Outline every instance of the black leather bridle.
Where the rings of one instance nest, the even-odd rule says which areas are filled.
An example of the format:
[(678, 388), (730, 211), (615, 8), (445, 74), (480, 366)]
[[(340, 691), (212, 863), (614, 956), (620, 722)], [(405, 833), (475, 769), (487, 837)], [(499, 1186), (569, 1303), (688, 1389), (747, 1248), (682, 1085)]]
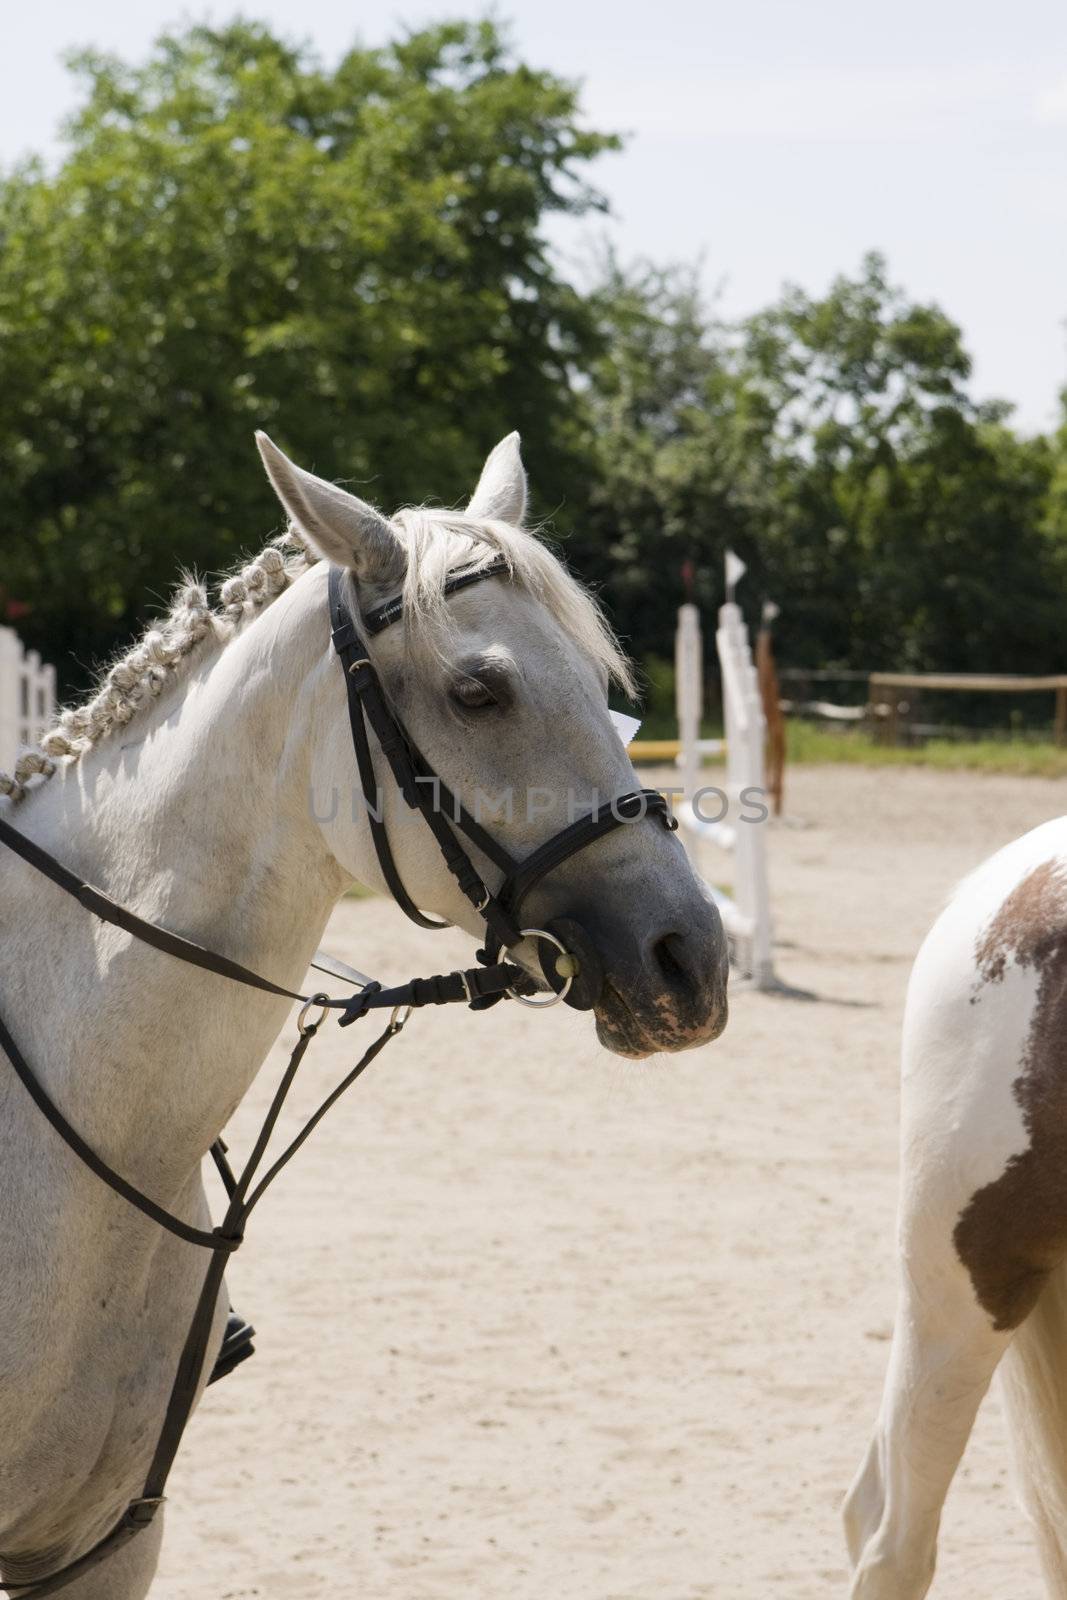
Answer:
[[(654, 815), (669, 829), (677, 826), (661, 793), (646, 789), (624, 794), (578, 818), (519, 861), (483, 828), (434, 771), (386, 700), (378, 674), (354, 622), (344, 595), (345, 573), (332, 566), (329, 575), (329, 603), (333, 645), (344, 669), (351, 731), (372, 838), (382, 875), (395, 901), (409, 918), (424, 928), (435, 929), (448, 925), (426, 917), (415, 905), (402, 882), (391, 850), (367, 728), (372, 729), (404, 801), (424, 817), (459, 888), (486, 923), (485, 962), (492, 963), (502, 949), (512, 950), (525, 936), (518, 919), (526, 895), (551, 871), (623, 823)], [(451, 573), (445, 584), (446, 596), (508, 571), (506, 560), (499, 555), (487, 563)], [(363, 632), (372, 638), (400, 619), (403, 603), (395, 598), (363, 617)], [(504, 875), (500, 884), (491, 892), (457, 834), (461, 833)]]
[[(345, 1000), (293, 992), (177, 933), (148, 922), (88, 883), (0, 816), (0, 842), (101, 920), (188, 964), (276, 996), (300, 1001), (299, 1037), (241, 1175), (232, 1174), (220, 1140), (211, 1148), (229, 1197), (222, 1223), (206, 1231), (172, 1214), (121, 1176), (91, 1148), (53, 1102), (1, 1017), (0, 1044), (16, 1074), (49, 1124), (90, 1171), (130, 1204), (176, 1237), (210, 1251), (210, 1260), (180, 1359), (144, 1489), (102, 1539), (72, 1562), (42, 1578), (0, 1585), (19, 1600), (40, 1600), (67, 1587), (152, 1522), (199, 1391), (227, 1261), (242, 1242), (248, 1216), (265, 1191), (332, 1106), (403, 1027), (412, 1008), (465, 1001), (475, 1010), (534, 987), (523, 968), (498, 956), (531, 936), (555, 948), (560, 959), (541, 959), (547, 982), (558, 998), (570, 999), (581, 958), (551, 931), (521, 928), (519, 914), (525, 897), (552, 870), (623, 823), (654, 815), (666, 828), (676, 826), (664, 798), (653, 789), (628, 793), (567, 826), (518, 862), (466, 810), (421, 755), (389, 703), (348, 606), (343, 572), (329, 569), (331, 640), (343, 666), (353, 743), (377, 857), (392, 896), (410, 918), (425, 928), (448, 926), (423, 916), (405, 889), (394, 860), (378, 794), (370, 736), (371, 729), (405, 802), (423, 815), (457, 884), (486, 923), (486, 942), (477, 967), (387, 988), (320, 953), (311, 965), (357, 984), (358, 992)], [(330, 1010), (340, 1010), (342, 1027), (377, 1009), (390, 1010), (389, 1023), (257, 1182), (268, 1144), (304, 1054)], [(500, 557), (450, 574), (444, 587), (447, 595), (509, 570)], [(402, 602), (396, 598), (363, 617), (364, 632), (371, 637), (401, 618)], [(489, 890), (459, 836), (461, 832), (504, 876), (495, 890)], [(582, 1008), (594, 1003), (587, 985)]]

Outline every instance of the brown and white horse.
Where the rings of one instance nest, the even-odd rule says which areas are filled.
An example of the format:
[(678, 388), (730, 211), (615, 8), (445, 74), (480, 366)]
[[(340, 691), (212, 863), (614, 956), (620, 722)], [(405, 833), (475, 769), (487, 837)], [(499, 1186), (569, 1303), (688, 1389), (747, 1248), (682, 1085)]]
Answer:
[(1067, 1598), (1067, 818), (1049, 822), (1005, 848), (965, 880), (927, 938), (918, 956), (909, 986), (903, 1038), (902, 1177), (899, 1228), (901, 1293), (883, 1401), (873, 1441), (846, 1502), (846, 1529), (853, 1566), (852, 1600), (921, 1600), (932, 1580), (941, 1508), (984, 1394), (999, 1364), (1023, 1500), (1033, 1523), (1050, 1597)]

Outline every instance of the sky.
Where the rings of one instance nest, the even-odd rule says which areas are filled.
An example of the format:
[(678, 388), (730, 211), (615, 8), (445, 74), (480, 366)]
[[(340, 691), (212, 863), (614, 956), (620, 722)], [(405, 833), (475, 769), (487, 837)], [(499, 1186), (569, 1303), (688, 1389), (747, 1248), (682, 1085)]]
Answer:
[[(625, 258), (701, 261), (704, 280), (725, 317), (743, 316), (774, 300), (787, 281), (819, 294), (841, 272), (855, 271), (867, 249), (885, 252), (893, 279), (920, 301), (936, 301), (960, 324), (975, 364), (974, 393), (1013, 401), (1019, 427), (1036, 432), (1058, 422), (1058, 392), (1067, 385), (1067, 8), (1066, 0), (897, 0), (890, 6), (829, 0), (504, 0), (493, 13), (508, 23), (523, 58), (581, 83), (588, 124), (627, 135), (625, 150), (600, 161), (595, 177), (613, 204), (610, 220), (553, 220), (552, 237), (564, 261), (580, 276), (596, 238), (609, 234)], [(161, 28), (188, 19), (222, 21), (241, 11), (311, 43), (329, 63), (354, 41), (379, 44), (406, 26), (447, 17), (484, 15), (488, 7), (465, 0), (341, 3), (336, 0), (260, 0), (186, 7), (161, 0), (39, 0), (8, 18), (0, 70), (0, 164), (30, 150), (59, 154), (59, 125), (74, 103), (74, 86), (59, 57), (69, 48), (89, 43), (137, 59)]]

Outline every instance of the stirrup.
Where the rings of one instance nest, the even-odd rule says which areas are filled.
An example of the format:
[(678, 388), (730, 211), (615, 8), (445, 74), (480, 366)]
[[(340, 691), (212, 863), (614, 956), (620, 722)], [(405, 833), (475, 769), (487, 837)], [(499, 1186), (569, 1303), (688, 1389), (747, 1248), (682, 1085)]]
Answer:
[(207, 1385), (209, 1385), (226, 1376), (240, 1364), (254, 1354), (254, 1343), (255, 1329), (240, 1314), (230, 1309), (222, 1345)]

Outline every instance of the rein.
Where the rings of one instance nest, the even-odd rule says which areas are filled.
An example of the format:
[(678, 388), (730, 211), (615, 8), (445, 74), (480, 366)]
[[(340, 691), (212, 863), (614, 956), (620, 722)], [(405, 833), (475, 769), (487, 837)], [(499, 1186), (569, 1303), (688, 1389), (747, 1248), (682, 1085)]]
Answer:
[[(343, 666), (354, 751), (379, 864), (392, 897), (413, 922), (432, 930), (449, 924), (425, 917), (407, 894), (394, 859), (379, 800), (370, 736), (371, 730), (408, 807), (419, 811), (434, 835), (450, 873), (486, 924), (486, 941), (475, 968), (419, 979), (388, 988), (319, 952), (310, 965), (358, 986), (348, 999), (292, 991), (182, 935), (145, 920), (82, 878), (0, 816), (0, 842), (98, 919), (187, 964), (269, 994), (299, 1002), (298, 1038), (245, 1166), (236, 1178), (230, 1174), (220, 1140), (211, 1148), (229, 1192), (222, 1223), (210, 1230), (197, 1228), (166, 1210), (122, 1177), (89, 1146), (48, 1095), (1, 1017), (0, 1044), (21, 1083), (55, 1132), (94, 1175), (152, 1221), (180, 1239), (210, 1252), (210, 1259), (176, 1371), (157, 1443), (143, 1489), (107, 1534), (80, 1557), (43, 1578), (0, 1585), (18, 1600), (40, 1600), (69, 1586), (153, 1521), (198, 1393), (226, 1264), (242, 1243), (250, 1212), (331, 1108), (402, 1028), (415, 1007), (463, 1002), (477, 1011), (508, 997), (542, 1007), (565, 1000), (585, 1010), (596, 998), (572, 996), (572, 984), (591, 955), (582, 940), (582, 959), (552, 930), (519, 926), (524, 897), (553, 869), (624, 822), (655, 815), (668, 829), (677, 826), (662, 795), (650, 789), (623, 795), (565, 827), (519, 862), (471, 816), (427, 762), (390, 706), (345, 599), (343, 572), (329, 568), (329, 603), (332, 644)], [(345, 1027), (373, 1010), (389, 1010), (388, 1024), (257, 1181), (270, 1138), (307, 1048), (333, 1009)], [(559, 956), (543, 968), (552, 998), (531, 999), (535, 985), (521, 966), (498, 958), (529, 937), (555, 948)], [(457, 570), (445, 582), (446, 595), (508, 571), (506, 560), (499, 556), (484, 565)], [(372, 637), (400, 619), (403, 605), (398, 597), (363, 617), (364, 631)], [(461, 833), (504, 875), (497, 889), (491, 892), (457, 834)]]

